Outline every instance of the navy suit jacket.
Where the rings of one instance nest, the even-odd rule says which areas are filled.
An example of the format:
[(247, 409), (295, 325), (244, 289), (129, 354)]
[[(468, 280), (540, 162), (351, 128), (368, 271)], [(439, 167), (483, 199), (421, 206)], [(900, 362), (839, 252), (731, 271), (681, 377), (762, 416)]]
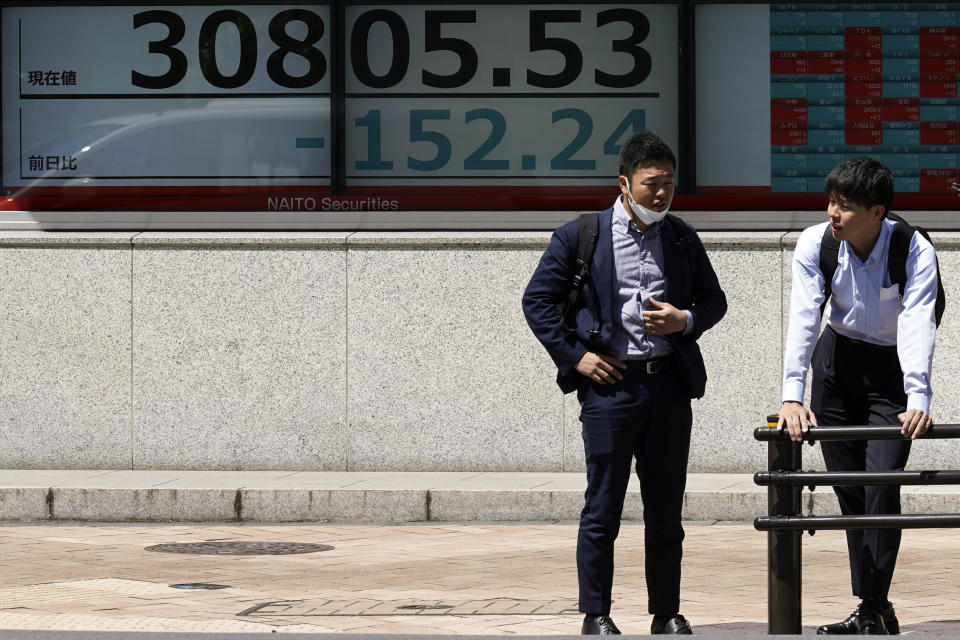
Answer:
[[(558, 304), (567, 297), (576, 266), (579, 222), (574, 220), (556, 229), (523, 295), (523, 309), (529, 326), (551, 356), (558, 368), (557, 382), (564, 394), (573, 391), (586, 379), (574, 368), (587, 351), (616, 356), (610, 345), (617, 291), (612, 239), (612, 207), (599, 214), (598, 243), (591, 263), (590, 276), (584, 284), (580, 297), (575, 330), (564, 330)], [(666, 286), (665, 301), (680, 309), (690, 310), (693, 315), (693, 326), (690, 334), (676, 333), (666, 336), (672, 345), (690, 398), (703, 397), (707, 375), (697, 339), (723, 317), (727, 308), (726, 299), (701, 241), (691, 227), (687, 248), (681, 248), (672, 226), (664, 220), (661, 228)], [(599, 329), (599, 336), (591, 340), (588, 331)]]

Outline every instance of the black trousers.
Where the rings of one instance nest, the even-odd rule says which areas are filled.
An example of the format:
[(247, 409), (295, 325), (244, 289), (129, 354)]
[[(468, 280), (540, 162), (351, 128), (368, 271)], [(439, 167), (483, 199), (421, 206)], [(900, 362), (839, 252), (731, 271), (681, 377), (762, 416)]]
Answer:
[(639, 370), (627, 370), (621, 382), (610, 385), (584, 384), (579, 391), (588, 480), (577, 543), (577, 562), (579, 585), (579, 610), (585, 614), (609, 615), (614, 571), (614, 544), (619, 532), (624, 499), (634, 457), (641, 486), (645, 532), (645, 570), (649, 612), (655, 615), (670, 615), (679, 612), (680, 568), (684, 533), (681, 522), (692, 419), (690, 400), (677, 373), (671, 370), (651, 375)]
[[(812, 362), (813, 379), (811, 408), (822, 425), (899, 425), (897, 415), (906, 410), (906, 396), (903, 389), (903, 375), (895, 347), (878, 346), (845, 338), (828, 327), (821, 336), (815, 349)], [(901, 529), (873, 529), (846, 532), (853, 595), (865, 599), (887, 600), (901, 538)], [(832, 471), (873, 470), (903, 470), (909, 456), (911, 440), (894, 440), (821, 442), (826, 467)], [(897, 514), (901, 512), (899, 486), (834, 487), (843, 514)]]

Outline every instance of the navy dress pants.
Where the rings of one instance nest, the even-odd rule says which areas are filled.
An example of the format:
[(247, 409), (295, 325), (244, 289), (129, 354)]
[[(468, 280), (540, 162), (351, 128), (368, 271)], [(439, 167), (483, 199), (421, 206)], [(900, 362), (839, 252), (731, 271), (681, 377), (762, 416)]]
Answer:
[[(905, 411), (907, 399), (903, 389), (903, 375), (895, 346), (879, 346), (849, 339), (827, 327), (818, 341), (812, 360), (813, 377), (811, 407), (820, 425), (899, 425), (898, 414)], [(846, 531), (853, 594), (863, 599), (887, 601), (901, 538), (899, 528)], [(826, 468), (832, 471), (876, 470), (885, 471), (904, 469), (909, 455), (911, 441), (905, 438), (901, 440), (880, 440), (821, 442)], [(899, 486), (870, 486), (866, 487), (835, 487), (842, 513), (846, 515), (867, 514), (897, 514), (901, 512)]]
[(578, 393), (582, 408), (581, 417), (587, 472), (587, 486), (577, 542), (577, 562), (579, 585), (579, 610), (585, 614), (606, 615), (610, 613), (614, 566), (614, 544), (619, 532), (624, 500), (634, 458), (641, 487), (645, 533), (645, 567), (649, 612), (655, 615), (671, 615), (679, 612), (680, 568), (684, 533), (681, 522), (692, 418), (690, 400), (679, 374), (671, 370), (649, 375), (640, 368), (624, 371), (624, 379), (616, 384), (599, 385), (585, 381)]

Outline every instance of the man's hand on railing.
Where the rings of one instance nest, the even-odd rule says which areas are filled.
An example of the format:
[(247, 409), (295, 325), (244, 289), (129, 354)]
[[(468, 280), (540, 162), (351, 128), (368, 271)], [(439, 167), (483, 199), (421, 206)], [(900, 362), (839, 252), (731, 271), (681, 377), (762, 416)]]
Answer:
[(801, 403), (793, 401), (785, 401), (781, 407), (778, 418), (777, 430), (779, 431), (786, 427), (791, 439), (796, 442), (802, 442), (802, 434), (807, 432), (810, 425), (814, 426), (818, 426), (817, 420), (815, 414), (811, 411), (807, 410)]
[(914, 440), (928, 431), (933, 424), (932, 419), (928, 414), (918, 409), (911, 409), (903, 413), (899, 414), (898, 418), (901, 423), (901, 433), (904, 437), (908, 437), (912, 440)]

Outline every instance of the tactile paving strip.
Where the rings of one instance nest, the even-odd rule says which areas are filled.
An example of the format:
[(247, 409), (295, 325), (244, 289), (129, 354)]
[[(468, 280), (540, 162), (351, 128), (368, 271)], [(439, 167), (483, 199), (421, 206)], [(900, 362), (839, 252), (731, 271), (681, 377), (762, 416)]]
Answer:
[(519, 615), (527, 616), (579, 614), (576, 603), (568, 600), (541, 600), (489, 599), (482, 600), (455, 601), (451, 600), (420, 602), (398, 600), (392, 601), (366, 600), (296, 601), (272, 601), (260, 603), (241, 612), (239, 616), (299, 617), (306, 616), (391, 616), (402, 615), (433, 616), (440, 615), (459, 616), (494, 615), (498, 616)]

